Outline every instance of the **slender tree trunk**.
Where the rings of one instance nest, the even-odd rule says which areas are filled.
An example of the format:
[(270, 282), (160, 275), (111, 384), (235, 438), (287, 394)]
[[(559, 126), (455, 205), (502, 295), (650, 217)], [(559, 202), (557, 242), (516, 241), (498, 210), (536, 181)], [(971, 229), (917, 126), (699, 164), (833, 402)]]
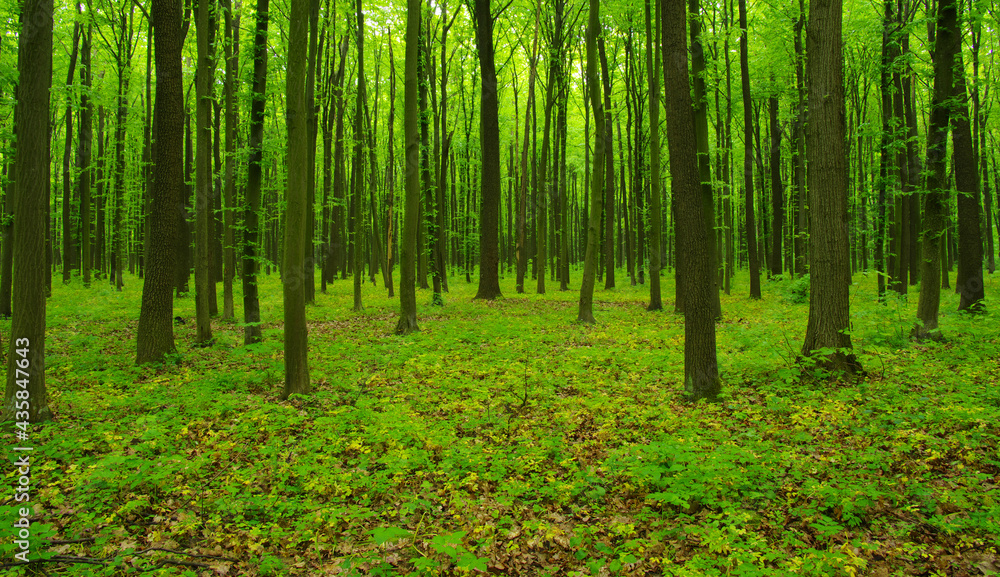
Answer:
[[(89, 286), (91, 279), (92, 260), (91, 247), (91, 184), (92, 168), (91, 164), (92, 152), (92, 122), (93, 108), (89, 95), (92, 77), (91, 70), (91, 25), (88, 24), (87, 30), (82, 40), (80, 79), (82, 87), (80, 102), (80, 121), (78, 155), (78, 169), (80, 173), (78, 182), (80, 202), (81, 267), (84, 285)], [(147, 247), (151, 237), (147, 235)]]
[(267, 45), (269, 14), (269, 0), (257, 0), (255, 30), (253, 44), (253, 80), (250, 109), (248, 175), (246, 190), (242, 268), (243, 303), (244, 307), (244, 343), (248, 345), (260, 342), (262, 337), (257, 278), (259, 269), (258, 258), (263, 255), (259, 219), (261, 209), (262, 155), (264, 120), (266, 99)]
[(783, 204), (784, 191), (781, 179), (781, 130), (778, 120), (778, 96), (772, 96), (769, 100), (769, 114), (771, 139), (770, 146), (770, 161), (772, 204), (771, 255), (771, 273), (776, 276), (782, 274), (782, 257), (783, 223), (784, 219)]
[(196, 115), (196, 228), (195, 297), (197, 320), (196, 344), (207, 345), (212, 342), (212, 334), (210, 314), (211, 254), (210, 240), (211, 196), (210, 148), (211, 144), (211, 85), (214, 80), (212, 56), (210, 49), (209, 24), (212, 0), (198, 0), (196, 30), (198, 53), (198, 64), (196, 78)]
[(419, 199), (420, 193), (418, 111), (418, 80), (419, 36), (421, 32), (420, 0), (407, 0), (407, 15), (404, 88), (404, 120), (405, 142), (405, 209), (403, 229), (400, 245), (401, 261), (400, 300), (401, 314), (395, 330), (396, 334), (407, 334), (419, 330), (416, 318), (416, 284), (417, 236), (419, 225)]
[(224, 215), (223, 278), (223, 320), (234, 320), (234, 307), (233, 284), (235, 273), (234, 226), (235, 194), (235, 177), (237, 120), (234, 90), (238, 82), (239, 34), (239, 17), (233, 17), (232, 0), (222, 0), (221, 6), (225, 13), (224, 54), (226, 71), (224, 89), (226, 127), (225, 136), (226, 159), (225, 164), (224, 199), (225, 209)]
[(611, 118), (612, 105), (611, 100), (611, 83), (608, 68), (604, 40), (602, 36), (598, 38), (598, 49), (601, 66), (601, 72), (604, 95), (604, 107), (605, 115), (603, 140), (605, 169), (604, 176), (604, 243), (605, 289), (615, 288), (615, 242), (614, 227), (615, 217), (613, 160), (614, 156), (613, 137), (613, 124)]
[(526, 233), (528, 176), (528, 165), (529, 141), (531, 126), (530, 120), (535, 106), (535, 81), (537, 72), (539, 21), (542, 6), (538, 5), (535, 9), (535, 25), (529, 78), (527, 103), (525, 108), (524, 137), (522, 153), (520, 161), (520, 188), (518, 196), (516, 229), (517, 240), (516, 249), (517, 253), (516, 292), (520, 294), (524, 293), (524, 278), (526, 273), (528, 252)]
[(364, 67), (364, 21), (362, 13), (362, 0), (356, 1), (357, 34), (356, 38), (358, 63), (354, 126), (354, 155), (353, 164), (355, 185), (352, 194), (352, 217), (354, 224), (353, 244), (354, 248), (353, 290), (354, 298), (352, 311), (357, 312), (363, 310), (361, 295), (363, 265), (362, 252), (362, 232), (364, 220), (362, 216), (362, 192), (364, 188), (365, 164), (363, 156), (364, 130), (364, 123), (363, 112), (366, 100), (366, 93)]
[[(557, 62), (551, 62), (549, 66), (545, 105), (541, 154), (537, 165), (538, 175), (537, 198), (535, 218), (536, 222), (536, 257), (535, 261), (537, 281), (536, 288), (537, 294), (545, 294), (545, 264), (547, 260), (548, 238), (547, 226), (549, 198), (552, 196), (548, 179), (550, 168), (548, 159), (550, 144), (551, 113), (554, 102), (555, 87), (557, 75)], [(561, 13), (557, 13), (557, 20), (561, 18)]]
[(918, 321), (910, 335), (915, 338), (939, 340), (943, 338), (938, 326), (942, 267), (942, 255), (944, 248), (941, 241), (945, 231), (944, 219), (949, 185), (946, 177), (947, 141), (951, 105), (949, 99), (953, 97), (953, 67), (960, 45), (957, 22), (957, 2), (953, 0), (944, 0), (938, 3), (937, 23), (934, 50), (934, 70), (933, 91), (927, 139), (927, 190), (924, 194), (923, 260), (921, 270), (921, 288), (918, 302), (917, 315)]
[[(650, 228), (649, 235), (650, 257), (650, 301), (646, 310), (653, 311), (662, 310), (660, 275), (662, 268), (662, 249), (661, 198), (659, 192), (659, 183), (661, 178), (659, 124), (660, 102), (660, 52), (653, 49), (654, 41), (656, 46), (660, 45), (660, 33), (661, 0), (652, 0), (655, 4), (655, 14), (651, 14), (650, 0), (645, 0), (646, 63), (649, 86), (649, 146), (650, 180), (652, 184), (650, 203)], [(645, 232), (639, 227), (639, 236)], [(641, 217), (638, 226), (642, 227)], [(640, 202), (638, 211), (642, 210)]]
[(65, 118), (65, 136), (62, 168), (63, 174), (62, 221), (63, 260), (62, 281), (68, 284), (71, 279), (72, 270), (77, 266), (77, 261), (72, 222), (72, 189), (71, 166), (73, 131), (73, 105), (72, 84), (76, 66), (80, 33), (80, 26), (78, 22), (73, 26), (73, 42), (66, 82), (67, 88), (67, 106)]
[[(589, 18), (586, 34), (586, 81), (595, 122), (594, 153), (593, 171), (590, 182), (589, 217), (587, 243), (577, 321), (592, 324), (596, 323), (593, 313), (593, 297), (595, 278), (599, 255), (600, 230), (604, 199), (602, 188), (604, 181), (605, 156), (606, 119), (602, 99), (602, 87), (598, 69), (598, 40), (600, 32), (599, 0), (589, 0)], [(545, 273), (540, 268), (539, 277)]]
[(739, 15), (741, 32), (740, 45), (740, 55), (744, 117), (745, 150), (744, 155), (745, 219), (745, 230), (748, 252), (750, 280), (750, 299), (760, 299), (761, 295), (757, 240), (753, 196), (754, 185), (753, 174), (753, 148), (752, 144), (753, 122), (753, 112), (750, 85), (748, 58), (747, 19), (746, 0), (739, 0)]
[(806, 237), (808, 233), (808, 222), (807, 207), (808, 195), (806, 189), (805, 141), (806, 105), (804, 74), (803, 69), (805, 58), (802, 35), (805, 24), (805, 0), (799, 0), (798, 18), (794, 28), (793, 42), (795, 54), (796, 90), (798, 102), (793, 132), (793, 175), (795, 190), (794, 195), (797, 200), (793, 209), (795, 213), (794, 222), (794, 274), (800, 276), (806, 274), (808, 267), (808, 246)]
[(318, 129), (318, 119), (315, 94), (316, 76), (319, 54), (319, 0), (310, 0), (308, 8), (309, 22), (308, 58), (305, 89), (306, 123), (308, 154), (306, 165), (307, 176), (306, 222), (304, 260), (304, 275), (305, 303), (310, 304), (315, 302), (315, 253), (314, 242), (315, 230), (316, 144)]

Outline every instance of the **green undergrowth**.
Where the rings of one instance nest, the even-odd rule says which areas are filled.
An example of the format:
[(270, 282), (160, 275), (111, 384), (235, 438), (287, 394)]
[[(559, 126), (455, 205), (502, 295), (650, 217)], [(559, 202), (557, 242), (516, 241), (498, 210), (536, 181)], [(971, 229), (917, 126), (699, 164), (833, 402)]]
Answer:
[[(175, 300), (177, 356), (162, 366), (133, 366), (141, 281), (132, 277), (121, 294), (104, 284), (58, 286), (48, 308), (47, 385), (55, 421), (32, 430), (32, 556), (77, 560), (44, 565), (51, 575), (324, 575), (812, 575), (983, 575), (1000, 564), (1000, 454), (1000, 339), (996, 314), (958, 315), (956, 295), (944, 290), (941, 323), (947, 342), (918, 344), (907, 341), (917, 297), (874, 302), (875, 276), (857, 275), (851, 293), (852, 339), (866, 375), (833, 384), (797, 361), (808, 314), (808, 282), (788, 279), (763, 282), (763, 301), (748, 300), (745, 278), (725, 297), (717, 335), (724, 394), (717, 404), (682, 402), (683, 318), (671, 312), (645, 313), (648, 286), (633, 286), (619, 273), (620, 288), (595, 292), (596, 327), (575, 324), (577, 291), (516, 295), (511, 274), (502, 282), (505, 298), (492, 302), (472, 301), (476, 288), (453, 276), (445, 307), (431, 307), (429, 290), (418, 291), (420, 333), (392, 336), (399, 304), (368, 282), (364, 289), (365, 312), (351, 313), (352, 283), (338, 280), (308, 308), (312, 395), (277, 401), (283, 378), (280, 282), (272, 276), (261, 283), (264, 343), (245, 348), (240, 324), (214, 319), (215, 346), (194, 349), (194, 296)], [(0, 509), (0, 526), (13, 527), (16, 512), (8, 493)], [(672, 309), (672, 279), (664, 277), (665, 306)], [(13, 556), (10, 538), (0, 542), (3, 563)], [(3, 468), (5, 487), (16, 484), (15, 468)], [(4, 426), (5, 445), (13, 446), (12, 428)], [(990, 276), (986, 295), (1000, 288)]]

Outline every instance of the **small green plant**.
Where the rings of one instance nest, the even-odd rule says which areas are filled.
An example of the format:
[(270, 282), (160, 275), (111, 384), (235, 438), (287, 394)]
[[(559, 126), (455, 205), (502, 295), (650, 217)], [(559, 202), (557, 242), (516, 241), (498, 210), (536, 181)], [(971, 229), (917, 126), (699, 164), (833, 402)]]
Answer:
[(793, 280), (788, 286), (785, 297), (787, 301), (796, 304), (805, 304), (809, 302), (810, 290), (810, 275), (806, 274)]

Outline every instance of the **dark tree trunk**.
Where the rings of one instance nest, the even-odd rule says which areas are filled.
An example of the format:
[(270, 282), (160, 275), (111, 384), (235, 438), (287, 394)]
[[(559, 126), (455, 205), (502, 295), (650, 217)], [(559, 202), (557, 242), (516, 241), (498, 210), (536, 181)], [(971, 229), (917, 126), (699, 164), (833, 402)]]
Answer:
[(257, 0), (255, 30), (253, 44), (253, 83), (250, 109), (248, 175), (244, 213), (244, 232), (242, 262), (242, 277), (245, 333), (244, 344), (253, 344), (261, 341), (260, 314), (257, 279), (259, 269), (258, 258), (264, 254), (261, 249), (259, 215), (261, 210), (262, 158), (263, 133), (266, 98), (267, 44), (269, 13), (269, 0)]
[(78, 266), (72, 221), (72, 189), (71, 166), (73, 131), (74, 126), (73, 119), (72, 84), (76, 66), (80, 33), (80, 24), (76, 22), (73, 29), (73, 42), (66, 83), (67, 87), (67, 108), (65, 118), (65, 141), (62, 167), (63, 173), (62, 224), (62, 235), (63, 245), (62, 258), (63, 262), (62, 279), (63, 283), (70, 283), (72, 270)]
[(149, 234), (146, 259), (141, 310), (137, 334), (137, 363), (162, 362), (167, 356), (176, 352), (173, 336), (173, 303), (172, 294), (176, 276), (177, 253), (174, 249), (179, 231), (178, 224), (183, 217), (183, 137), (184, 133), (183, 74), (181, 61), (182, 43), (180, 15), (181, 0), (156, 0), (152, 6), (155, 39), (156, 95), (154, 118), (156, 139), (153, 172)]
[(604, 265), (606, 270), (605, 279), (605, 289), (615, 288), (615, 232), (614, 171), (613, 160), (614, 156), (613, 133), (613, 123), (611, 117), (612, 104), (611, 99), (611, 82), (603, 37), (598, 37), (598, 48), (601, 65), (601, 76), (604, 95), (604, 106), (605, 116), (603, 141), (605, 166), (604, 181)]
[[(842, 0), (812, 0), (807, 34), (808, 124), (807, 132), (808, 187), (810, 214), (810, 238), (812, 246), (809, 316), (802, 356), (819, 355), (828, 368), (837, 373), (852, 373), (861, 368), (851, 350), (849, 292), (851, 282), (848, 237), (847, 198), (847, 172), (844, 150), (844, 120), (843, 61), (841, 36), (843, 7)], [(829, 353), (817, 353), (821, 349), (834, 351)]]
[(18, 70), (19, 80), (17, 88), (15, 130), (19, 140), (15, 162), (15, 196), (13, 237), (10, 241), (17, 256), (12, 269), (13, 310), (7, 356), (7, 375), (3, 411), (3, 420), (39, 422), (51, 419), (52, 415), (47, 404), (45, 373), (46, 293), (40, 289), (46, 281), (45, 232), (48, 227), (46, 214), (50, 196), (50, 170), (49, 157), (50, 135), (49, 118), (52, 69), (52, 48), (53, 4), (51, 0), (26, 0), (22, 6), (21, 21), (24, 26), (18, 38)]
[(959, 263), (956, 288), (960, 296), (959, 311), (983, 312), (985, 296), (983, 272), (983, 238), (981, 228), (979, 164), (975, 156), (968, 103), (968, 99), (962, 54), (960, 48), (955, 55), (957, 74), (954, 79), (954, 93), (955, 107), (952, 133), (958, 216), (958, 253)]
[(753, 148), (752, 144), (753, 124), (753, 110), (751, 97), (748, 58), (747, 19), (746, 0), (739, 0), (739, 15), (741, 32), (740, 45), (740, 55), (744, 117), (745, 150), (743, 171), (744, 175), (745, 199), (745, 232), (748, 251), (750, 282), (750, 299), (760, 299), (761, 295), (757, 240), (753, 196), (754, 185), (753, 176)]
[(793, 165), (794, 195), (797, 200), (793, 208), (795, 212), (794, 239), (794, 274), (800, 276), (806, 274), (808, 266), (808, 246), (806, 240), (808, 228), (805, 156), (805, 130), (806, 114), (805, 89), (803, 67), (805, 60), (804, 49), (802, 43), (802, 34), (805, 18), (805, 0), (799, 0), (798, 18), (795, 25), (794, 39), (797, 104), (793, 133)]
[(310, 0), (308, 8), (309, 22), (308, 58), (305, 90), (306, 122), (308, 154), (306, 169), (307, 170), (306, 229), (305, 233), (304, 272), (305, 303), (310, 304), (315, 302), (315, 251), (313, 241), (315, 230), (316, 146), (318, 127), (318, 118), (315, 94), (317, 69), (319, 56), (319, 0)]
[(524, 280), (527, 268), (528, 251), (526, 233), (527, 213), (528, 167), (529, 139), (531, 134), (531, 125), (530, 121), (535, 104), (535, 83), (537, 71), (539, 22), (541, 7), (536, 5), (535, 14), (535, 27), (530, 68), (527, 102), (525, 112), (523, 148), (520, 161), (520, 186), (517, 199), (516, 242), (516, 293), (524, 293)]
[(361, 294), (363, 266), (362, 251), (362, 233), (364, 226), (361, 201), (365, 178), (365, 160), (363, 156), (364, 130), (364, 121), (363, 112), (366, 100), (366, 92), (364, 70), (364, 21), (362, 13), (362, 0), (357, 0), (356, 5), (357, 30), (356, 41), (358, 63), (356, 96), (354, 116), (354, 142), (353, 175), (354, 186), (352, 192), (352, 219), (354, 223), (353, 240), (354, 251), (353, 268), (353, 312), (359, 312), (363, 310)]
[(222, 8), (225, 12), (225, 35), (224, 51), (226, 72), (224, 89), (226, 126), (225, 137), (226, 160), (225, 165), (224, 198), (225, 209), (223, 225), (224, 229), (223, 298), (223, 320), (235, 319), (234, 310), (233, 283), (235, 275), (234, 220), (236, 195), (235, 190), (236, 137), (238, 120), (235, 104), (235, 87), (238, 82), (239, 36), (239, 15), (234, 18), (231, 0), (222, 0)]
[[(649, 242), (650, 248), (650, 301), (646, 310), (653, 311), (662, 310), (660, 279), (660, 272), (662, 268), (662, 256), (661, 237), (662, 233), (661, 214), (661, 198), (659, 193), (660, 169), (660, 149), (659, 126), (660, 100), (660, 53), (652, 47), (660, 45), (660, 20), (661, 4), (660, 0), (645, 0), (646, 63), (649, 86), (649, 134), (650, 180), (653, 185), (651, 197)], [(650, 1), (655, 2), (655, 13), (651, 14)], [(639, 238), (643, 236), (645, 231), (639, 227)], [(638, 203), (638, 212), (642, 212), (642, 204)], [(642, 193), (637, 190), (636, 194), (639, 199)], [(641, 217), (638, 226), (642, 227)]]
[(711, 215), (705, 215), (697, 153), (697, 137), (690, 91), (686, 89), (690, 82), (687, 64), (687, 50), (684, 27), (676, 24), (686, 20), (684, 0), (664, 0), (661, 27), (665, 86), (683, 88), (669, 90), (666, 95), (666, 121), (672, 192), (677, 201), (676, 219), (678, 254), (684, 253), (682, 274), (685, 324), (685, 394), (691, 400), (716, 398), (721, 388), (716, 353), (715, 320), (713, 301), (716, 296), (711, 234), (704, 224)]
[[(89, 96), (92, 76), (91, 71), (91, 27), (89, 24), (82, 41), (80, 79), (82, 87), (80, 102), (80, 120), (78, 154), (78, 168), (80, 174), (78, 183), (80, 202), (81, 267), (84, 285), (89, 286), (91, 278), (92, 261), (91, 246), (91, 184), (92, 168), (91, 164), (92, 152), (92, 106)], [(146, 242), (148, 248), (151, 238), (147, 235)]]
[(285, 379), (281, 400), (287, 399), (291, 394), (309, 394), (310, 388), (306, 316), (305, 311), (305, 254), (308, 211), (307, 202), (307, 164), (309, 160), (306, 95), (307, 64), (308, 50), (309, 0), (291, 0), (291, 10), (289, 23), (288, 60), (286, 76), (287, 175), (282, 272), (284, 315), (284, 347)]
[(782, 257), (783, 223), (784, 219), (783, 204), (784, 191), (781, 179), (781, 129), (778, 122), (778, 98), (774, 96), (769, 99), (769, 114), (771, 139), (770, 146), (770, 165), (772, 198), (771, 259), (771, 274), (780, 276), (782, 272)]
[(475, 0), (476, 37), (481, 73), (481, 111), (482, 164), (481, 183), (482, 197), (480, 224), (480, 270), (478, 291), (475, 298), (491, 300), (501, 296), (498, 273), (499, 257), (499, 243), (498, 234), (501, 194), (500, 154), (497, 81), (494, 59), (493, 30), (494, 20), (490, 11), (490, 0)]
[[(603, 190), (605, 162), (604, 155), (608, 153), (605, 146), (606, 128), (606, 119), (602, 99), (602, 87), (598, 67), (598, 46), (600, 30), (599, 8), (600, 4), (599, 0), (589, 0), (589, 18), (586, 34), (586, 81), (595, 122), (593, 171), (591, 176), (589, 196), (589, 218), (586, 250), (577, 321), (592, 324), (596, 322), (593, 313), (593, 296), (596, 272), (598, 264), (601, 222), (604, 200)], [(544, 276), (544, 268), (539, 268), (539, 277)]]
[(938, 14), (934, 47), (934, 75), (930, 117), (927, 138), (927, 182), (924, 197), (923, 242), (923, 258), (921, 270), (921, 286), (917, 311), (918, 321), (910, 335), (919, 339), (941, 339), (942, 335), (938, 327), (943, 251), (942, 237), (945, 230), (945, 215), (949, 186), (946, 176), (947, 142), (951, 105), (949, 101), (953, 96), (953, 67), (960, 45), (957, 22), (956, 0), (944, 0), (938, 3)]
[(418, 80), (419, 36), (421, 32), (420, 0), (407, 0), (407, 15), (404, 88), (405, 174), (405, 210), (402, 236), (400, 240), (401, 265), (400, 294), (401, 315), (395, 330), (396, 334), (407, 334), (419, 330), (416, 318), (416, 286), (417, 236), (419, 225), (419, 198), (420, 194), (418, 108)]
[(196, 344), (206, 345), (212, 342), (210, 311), (211, 259), (211, 245), (212, 193), (210, 148), (211, 140), (212, 84), (214, 80), (213, 58), (210, 39), (210, 13), (214, 8), (212, 0), (198, 0), (196, 30), (198, 53), (198, 63), (196, 77), (196, 146), (195, 160), (196, 168), (196, 228), (195, 297), (197, 320)]

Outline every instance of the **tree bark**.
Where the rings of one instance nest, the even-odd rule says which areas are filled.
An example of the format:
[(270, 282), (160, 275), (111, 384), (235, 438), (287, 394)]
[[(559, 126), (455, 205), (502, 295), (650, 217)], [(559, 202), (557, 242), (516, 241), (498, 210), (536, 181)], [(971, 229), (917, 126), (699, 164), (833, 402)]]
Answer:
[(269, 14), (269, 0), (257, 0), (255, 30), (253, 44), (253, 79), (250, 110), (248, 174), (244, 218), (244, 236), (242, 262), (242, 275), (244, 318), (244, 343), (248, 345), (260, 342), (262, 335), (260, 324), (261, 319), (258, 296), (257, 276), (259, 270), (258, 257), (264, 253), (261, 249), (259, 216), (261, 208), (262, 158), (263, 131), (266, 100), (267, 42)]
[(19, 141), (15, 160), (14, 221), (12, 247), (19, 257), (14, 259), (12, 272), (13, 312), (7, 357), (7, 376), (2, 419), (36, 423), (53, 418), (47, 403), (45, 372), (46, 295), (43, 289), (46, 281), (45, 232), (48, 227), (47, 210), (50, 196), (49, 129), (50, 94), (52, 71), (53, 0), (26, 0), (23, 4), (21, 18), (23, 27), (18, 37), (18, 73), (16, 131)]
[(482, 203), (480, 209), (480, 270), (478, 291), (474, 298), (491, 300), (502, 296), (499, 284), (499, 230), (501, 190), (500, 155), (497, 80), (494, 58), (493, 32), (494, 22), (490, 9), (490, 0), (475, 0), (476, 37), (481, 73), (481, 136), (482, 166), (481, 179)]
[[(91, 210), (92, 142), (93, 138), (92, 125), (93, 107), (89, 95), (92, 78), (91, 69), (91, 25), (88, 24), (87, 30), (82, 40), (80, 80), (82, 87), (80, 102), (80, 120), (78, 154), (78, 168), (80, 175), (78, 182), (80, 205), (81, 268), (84, 286), (89, 286), (91, 279), (92, 260), (91, 247)], [(147, 236), (147, 247), (151, 238)]]
[(741, 85), (744, 109), (744, 176), (745, 198), (745, 232), (748, 251), (750, 282), (750, 299), (761, 299), (760, 279), (756, 225), (754, 217), (753, 188), (753, 148), (752, 144), (753, 122), (752, 101), (751, 97), (748, 58), (747, 19), (746, 0), (739, 0), (739, 15), (741, 32), (740, 43)]
[(686, 255), (680, 264), (685, 267), (682, 274), (685, 324), (685, 395), (689, 400), (714, 399), (721, 389), (717, 360), (713, 300), (717, 295), (710, 238), (705, 223), (708, 217), (705, 213), (697, 154), (697, 139), (694, 114), (689, 87), (690, 79), (687, 64), (687, 50), (684, 26), (677, 24), (686, 20), (684, 0), (664, 0), (661, 23), (663, 38), (662, 44), (665, 86), (682, 87), (666, 93), (666, 121), (672, 192), (677, 201), (676, 221), (678, 252)]
[(142, 301), (137, 336), (137, 364), (164, 361), (167, 356), (176, 352), (173, 335), (173, 290), (176, 276), (177, 254), (174, 249), (179, 231), (178, 224), (184, 211), (183, 192), (183, 138), (184, 132), (181, 20), (181, 0), (156, 0), (152, 6), (156, 71), (156, 90), (154, 115), (156, 142), (154, 157), (149, 235), (146, 256)]
[(288, 167), (282, 269), (284, 312), (284, 345), (285, 379), (281, 400), (287, 399), (291, 394), (308, 394), (310, 390), (307, 332), (305, 308), (305, 252), (308, 209), (307, 204), (307, 164), (309, 159), (308, 142), (306, 94), (309, 0), (291, 0), (291, 11), (289, 23), (288, 58), (286, 84), (287, 162)]
[[(586, 33), (586, 79), (595, 125), (593, 170), (590, 181), (589, 201), (590, 207), (586, 250), (577, 321), (593, 325), (596, 321), (593, 315), (593, 296), (599, 252), (601, 222), (604, 199), (603, 191), (605, 162), (604, 155), (608, 153), (605, 146), (606, 120), (602, 99), (602, 87), (598, 67), (598, 37), (600, 33), (599, 0), (589, 0), (589, 18)], [(539, 267), (539, 277), (544, 276), (544, 268)]]
[(358, 63), (357, 74), (357, 84), (354, 117), (354, 154), (353, 165), (355, 186), (352, 192), (352, 217), (354, 224), (353, 244), (355, 254), (354, 258), (353, 283), (353, 312), (359, 312), (363, 310), (361, 294), (363, 266), (363, 262), (361, 248), (363, 223), (361, 199), (363, 195), (365, 175), (365, 160), (363, 156), (364, 140), (364, 121), (363, 112), (366, 100), (366, 92), (364, 70), (364, 20), (362, 12), (362, 0), (356, 0), (356, 21), (357, 29), (356, 42)]
[(959, 266), (956, 278), (956, 288), (960, 295), (959, 311), (985, 312), (985, 296), (983, 272), (983, 238), (981, 227), (979, 163), (976, 158), (969, 114), (968, 98), (962, 54), (960, 48), (955, 55), (957, 72), (954, 79), (954, 110), (952, 139), (953, 145), (955, 180), (957, 194)]
[[(660, 46), (660, 20), (661, 4), (660, 0), (652, 0), (655, 4), (655, 14), (651, 14), (650, 0), (645, 0), (646, 63), (649, 86), (649, 146), (650, 180), (653, 185), (650, 201), (650, 228), (649, 235), (650, 257), (650, 300), (646, 310), (657, 311), (663, 308), (661, 295), (660, 274), (662, 267), (662, 258), (661, 237), (662, 233), (661, 214), (661, 200), (659, 192), (659, 183), (661, 178), (659, 124), (660, 102), (660, 88), (659, 79), (660, 62), (659, 51), (653, 49), (655, 32), (655, 46)], [(639, 236), (643, 235), (645, 231), (639, 228)], [(638, 225), (642, 227), (642, 218)]]
[(771, 249), (772, 253), (771, 264), (771, 273), (776, 276), (782, 274), (782, 248), (784, 215), (783, 208), (784, 191), (781, 178), (781, 130), (778, 120), (778, 96), (772, 96), (769, 100), (769, 114), (771, 139), (770, 146), (770, 160), (772, 208)]
[(418, 116), (418, 80), (419, 36), (421, 32), (420, 0), (407, 0), (407, 14), (404, 91), (405, 175), (405, 210), (402, 236), (400, 240), (401, 265), (400, 292), (401, 315), (395, 330), (396, 334), (407, 334), (419, 330), (416, 318), (416, 284), (417, 236), (419, 225), (420, 174)]
[(853, 373), (861, 368), (852, 352), (850, 329), (849, 291), (851, 283), (848, 235), (847, 200), (847, 177), (844, 149), (845, 128), (844, 124), (843, 61), (841, 36), (843, 7), (842, 0), (813, 0), (810, 9), (807, 37), (808, 127), (806, 133), (806, 149), (808, 166), (807, 185), (809, 197), (812, 254), (810, 274), (810, 301), (808, 325), (802, 352), (803, 357), (816, 355), (831, 371), (838, 373)]
[(74, 126), (73, 119), (72, 84), (77, 61), (80, 35), (80, 25), (76, 21), (73, 28), (73, 42), (66, 82), (67, 88), (67, 106), (65, 118), (65, 135), (63, 161), (62, 165), (63, 175), (62, 220), (63, 261), (62, 280), (66, 284), (70, 283), (72, 270), (78, 266), (72, 221), (72, 190), (71, 165), (73, 130)]
[(234, 307), (233, 284), (235, 273), (234, 222), (235, 198), (235, 178), (237, 119), (234, 90), (238, 82), (239, 34), (239, 15), (234, 18), (232, 0), (222, 0), (222, 8), (225, 12), (224, 54), (226, 71), (224, 89), (226, 127), (225, 136), (225, 148), (226, 156), (225, 165), (224, 198), (225, 210), (224, 214), (223, 277), (223, 320), (234, 320)]
[(214, 81), (213, 63), (209, 36), (210, 16), (213, 0), (198, 0), (196, 29), (198, 60), (196, 79), (196, 151), (195, 155), (196, 173), (196, 228), (195, 297), (197, 324), (196, 345), (209, 345), (212, 340), (212, 334), (210, 314), (211, 254), (211, 238), (210, 221), (212, 217), (211, 190), (211, 160), (210, 156), (211, 136), (211, 85)]

